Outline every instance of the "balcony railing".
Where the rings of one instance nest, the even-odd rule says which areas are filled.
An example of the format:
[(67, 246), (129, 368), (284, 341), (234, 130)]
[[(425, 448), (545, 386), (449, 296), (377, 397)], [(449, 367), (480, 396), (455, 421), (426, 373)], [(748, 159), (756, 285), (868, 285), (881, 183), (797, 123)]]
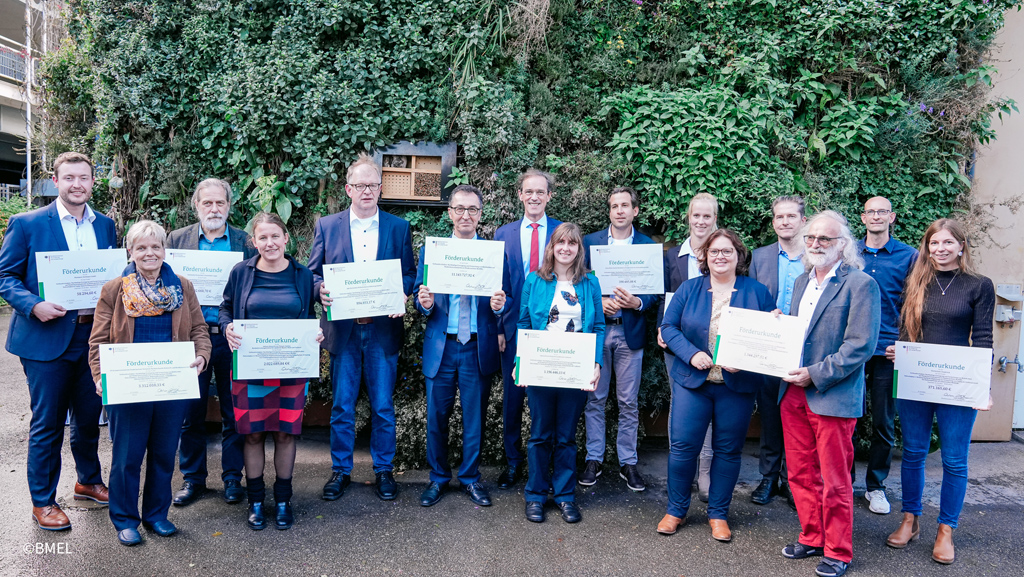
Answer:
[(22, 188), (17, 185), (2, 183), (0, 183), (0, 201), (4, 201), (8, 200), (12, 197), (21, 195)]

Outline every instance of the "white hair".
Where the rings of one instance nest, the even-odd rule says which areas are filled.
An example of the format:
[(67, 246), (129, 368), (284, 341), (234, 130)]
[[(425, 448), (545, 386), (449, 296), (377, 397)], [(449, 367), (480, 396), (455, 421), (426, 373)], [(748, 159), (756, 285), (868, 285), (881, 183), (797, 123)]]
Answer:
[(142, 220), (133, 224), (129, 229), (125, 237), (125, 248), (130, 252), (134, 245), (138, 240), (149, 237), (153, 237), (166, 248), (166, 232), (160, 225), (151, 220)]
[(832, 210), (826, 210), (820, 212), (809, 218), (801, 231), (801, 236), (806, 236), (814, 223), (823, 218), (827, 218), (832, 220), (838, 224), (840, 231), (839, 238), (842, 243), (840, 258), (841, 262), (851, 267), (859, 270), (863, 270), (865, 265), (861, 252), (856, 242), (848, 225), (848, 221), (844, 216), (837, 212)]

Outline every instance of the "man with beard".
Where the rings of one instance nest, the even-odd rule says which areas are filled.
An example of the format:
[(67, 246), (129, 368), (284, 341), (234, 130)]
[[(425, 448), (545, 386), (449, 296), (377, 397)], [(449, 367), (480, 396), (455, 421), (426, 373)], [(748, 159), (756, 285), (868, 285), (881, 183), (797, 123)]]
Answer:
[[(242, 478), (244, 437), (236, 433), (231, 396), (231, 376), (232, 354), (218, 323), (219, 306), (202, 306), (202, 312), (209, 328), (212, 351), (209, 368), (199, 375), (200, 397), (191, 401), (187, 410), (180, 442), (180, 468), (183, 478), (182, 488), (174, 494), (173, 505), (180, 507), (188, 506), (202, 496), (206, 489), (207, 465), (206, 417), (211, 379), (215, 382), (220, 409), (222, 426), (222, 478), (224, 485), (224, 500), (230, 504), (240, 503), (246, 494), (240, 482)], [(167, 248), (195, 250), (243, 252), (245, 260), (257, 254), (249, 242), (249, 235), (227, 224), (232, 198), (230, 186), (226, 181), (210, 177), (197, 184), (191, 202), (198, 219), (197, 223), (171, 232), (167, 238)]]
[(803, 367), (790, 372), (780, 385), (779, 401), (790, 487), (802, 527), (799, 539), (783, 548), (782, 555), (793, 560), (825, 555), (814, 572), (821, 577), (833, 577), (845, 574), (852, 557), (853, 493), (850, 472), (853, 461), (852, 435), (857, 419), (862, 415), (865, 390), (864, 366), (874, 353), (880, 322), (879, 286), (863, 269), (863, 260), (843, 216), (833, 211), (824, 211), (811, 218), (804, 230), (805, 264), (810, 272), (798, 278), (794, 286), (791, 315), (808, 322), (803, 353)]

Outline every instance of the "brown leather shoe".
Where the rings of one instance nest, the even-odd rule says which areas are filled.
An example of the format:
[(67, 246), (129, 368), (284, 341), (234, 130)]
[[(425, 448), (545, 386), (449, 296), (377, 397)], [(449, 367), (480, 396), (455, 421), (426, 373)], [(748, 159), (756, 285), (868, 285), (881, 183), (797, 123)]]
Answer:
[(66, 515), (56, 503), (42, 507), (33, 507), (32, 512), (32, 518), (41, 529), (55, 531), (65, 530), (71, 528), (71, 523), (69, 519)]
[(939, 523), (938, 529), (932, 555), (932, 559), (937, 562), (943, 564), (952, 564), (954, 561), (954, 547), (952, 537), (952, 528), (948, 525)]
[(901, 524), (887, 539), (887, 545), (893, 548), (901, 549), (907, 546), (909, 542), (918, 538), (920, 533), (919, 516), (904, 512)]
[(87, 485), (76, 483), (74, 490), (74, 500), (92, 500), (99, 504), (106, 505), (109, 503), (108, 488), (102, 483)]
[(685, 518), (681, 518), (666, 514), (657, 526), (657, 532), (664, 535), (672, 535), (676, 533), (679, 527), (685, 524)]
[(730, 542), (732, 538), (731, 531), (726, 520), (720, 519), (709, 519), (709, 524), (711, 528), (713, 538), (721, 542)]

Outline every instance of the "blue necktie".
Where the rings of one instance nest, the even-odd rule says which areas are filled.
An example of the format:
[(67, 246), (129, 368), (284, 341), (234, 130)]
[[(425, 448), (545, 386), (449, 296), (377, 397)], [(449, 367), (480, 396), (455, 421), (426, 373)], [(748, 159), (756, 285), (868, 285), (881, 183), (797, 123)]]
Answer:
[(466, 344), (471, 339), (471, 295), (460, 295), (460, 308), (458, 334), (458, 341), (462, 344)]

